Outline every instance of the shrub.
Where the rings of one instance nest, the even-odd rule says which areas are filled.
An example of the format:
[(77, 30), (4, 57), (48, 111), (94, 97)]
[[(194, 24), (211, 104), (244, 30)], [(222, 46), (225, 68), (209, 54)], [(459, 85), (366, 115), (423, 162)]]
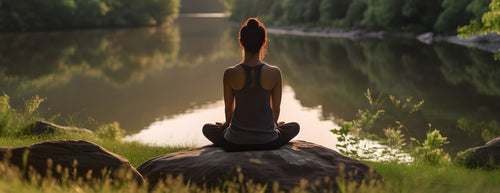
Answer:
[(97, 136), (102, 139), (113, 140), (121, 140), (125, 133), (125, 130), (121, 129), (119, 123), (117, 122), (111, 122), (113, 123), (106, 124), (99, 127), (96, 132)]
[[(437, 129), (432, 130), (434, 131), (429, 131), (426, 136), (426, 140), (422, 143), (412, 137), (412, 141), (416, 141), (419, 146), (420, 147), (416, 147), (412, 153), (418, 159), (431, 164), (432, 165), (439, 165), (450, 162), (449, 156), (443, 151), (442, 146), (449, 143), (449, 141), (447, 141), (447, 137), (443, 137)], [(431, 124), (429, 124), (429, 128), (431, 129)]]

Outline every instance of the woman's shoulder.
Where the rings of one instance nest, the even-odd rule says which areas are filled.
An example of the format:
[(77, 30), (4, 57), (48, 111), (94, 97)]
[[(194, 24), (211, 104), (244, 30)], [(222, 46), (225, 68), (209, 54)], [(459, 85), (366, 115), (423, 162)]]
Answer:
[(280, 73), (280, 68), (276, 66), (268, 64), (269, 63), (264, 63), (263, 68), (263, 70), (269, 71), (275, 73)]
[(228, 78), (232, 77), (236, 75), (242, 71), (242, 67), (241, 69), (240, 64), (236, 64), (238, 65), (231, 66), (226, 68), (224, 72), (224, 77)]

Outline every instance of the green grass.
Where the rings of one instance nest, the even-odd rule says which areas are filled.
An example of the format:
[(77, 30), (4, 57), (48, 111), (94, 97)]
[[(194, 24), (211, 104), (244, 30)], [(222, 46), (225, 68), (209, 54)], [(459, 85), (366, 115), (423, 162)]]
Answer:
[(117, 140), (110, 140), (98, 138), (93, 135), (67, 134), (64, 134), (56, 136), (22, 136), (14, 138), (15, 137), (0, 137), (0, 146), (20, 146), (31, 145), (35, 143), (46, 141), (59, 140), (84, 140), (92, 142), (97, 144), (103, 147), (109, 151), (128, 159), (131, 164), (136, 167), (148, 160), (154, 157), (182, 150), (188, 149), (193, 147), (185, 147), (155, 146), (147, 145), (137, 142), (129, 142)]
[[(469, 169), (450, 162), (439, 164), (418, 161), (410, 164), (400, 164), (392, 162), (366, 162), (383, 176), (384, 182), (377, 185), (364, 185), (358, 186), (352, 183), (339, 183), (340, 192), (407, 193), (418, 193), (422, 192), (443, 193), (453, 192), (476, 193), (500, 192), (500, 170)], [(190, 148), (186, 147), (153, 146), (134, 142), (129, 142), (120, 140), (123, 134), (116, 122), (102, 126), (93, 134), (73, 132), (42, 136), (34, 136), (27, 134), (26, 130), (39, 117), (32, 105), (38, 106), (40, 99), (34, 97), (35, 103), (27, 103), (25, 111), (19, 111), (11, 108), (8, 104), (8, 96), (0, 96), (0, 147), (7, 146), (22, 146), (45, 141), (58, 140), (86, 140), (97, 144), (112, 152), (125, 158), (135, 167), (154, 157)], [(17, 169), (9, 167), (4, 163), (0, 161), (0, 192), (16, 192), (27, 193), (40, 192), (44, 193), (103, 192), (120, 192), (137, 193), (148, 192), (147, 186), (138, 186), (135, 182), (113, 184), (107, 179), (95, 181), (91, 184), (78, 181), (64, 179), (60, 181), (48, 179), (41, 179), (34, 174), (27, 180)], [(209, 189), (183, 184), (182, 178), (168, 178), (156, 192), (242, 192), (263, 192), (262, 186), (241, 182), (229, 182), (226, 184), (233, 184), (221, 189)], [(303, 189), (297, 188), (294, 192), (308, 192)], [(273, 185), (268, 185), (271, 190)]]
[[(429, 164), (418, 162), (407, 164), (403, 164), (384, 162), (366, 162), (382, 175), (384, 179), (383, 184), (375, 187), (371, 186), (367, 187), (363, 186), (356, 188), (352, 185), (345, 185), (345, 192), (410, 193), (429, 192), (443, 193), (454, 192), (480, 193), (489, 192), (500, 192), (500, 170), (468, 169), (451, 163), (439, 166), (433, 166)], [(48, 140), (69, 139), (78, 139), (91, 141), (102, 146), (112, 152), (126, 158), (136, 167), (147, 160), (157, 156), (190, 148), (188, 147), (167, 147), (153, 146), (132, 142), (113, 141), (101, 139), (91, 135), (65, 134), (57, 136), (45, 137), (24, 136), (16, 138), (12, 137), (0, 137), (0, 146), (21, 146)], [(3, 175), (0, 176), (0, 192), (96, 192), (147, 192), (147, 187), (138, 187), (133, 183), (114, 186), (104, 181), (90, 185), (77, 182), (56, 183), (52, 182), (46, 182), (41, 185), (37, 183), (24, 180), (18, 173), (5, 171), (0, 164), (0, 171)], [(194, 186), (184, 185), (180, 179), (169, 179), (166, 183), (166, 187), (159, 192), (213, 192), (212, 190), (200, 189)], [(248, 188), (246, 192), (260, 192), (256, 189)], [(229, 188), (221, 192), (235, 192)], [(307, 192), (301, 188), (293, 192)]]
[(384, 187), (374, 192), (396, 192), (400, 193), (433, 192), (473, 193), (474, 192), (480, 193), (491, 192), (500, 192), (500, 170), (469, 169), (464, 167), (451, 164), (440, 166), (433, 166), (423, 163), (400, 164), (394, 163), (384, 163), (370, 162), (366, 164), (371, 166), (384, 177)]

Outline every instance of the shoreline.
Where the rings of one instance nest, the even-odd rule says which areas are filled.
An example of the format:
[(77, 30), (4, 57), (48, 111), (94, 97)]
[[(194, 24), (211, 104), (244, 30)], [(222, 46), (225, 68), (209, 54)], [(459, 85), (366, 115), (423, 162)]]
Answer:
[(280, 26), (272, 26), (267, 28), (267, 32), (271, 34), (284, 35), (289, 35), (309, 37), (341, 38), (345, 38), (355, 40), (367, 38), (374, 38), (379, 39), (394, 38), (415, 39), (425, 44), (429, 44), (444, 42), (463, 46), (472, 47), (496, 54), (500, 52), (500, 34), (492, 33), (481, 35), (473, 35), (468, 38), (460, 38), (456, 36), (449, 36), (437, 35), (431, 32), (416, 34), (409, 32), (397, 32), (375, 31), (355, 30), (351, 30), (327, 27), (314, 27)]

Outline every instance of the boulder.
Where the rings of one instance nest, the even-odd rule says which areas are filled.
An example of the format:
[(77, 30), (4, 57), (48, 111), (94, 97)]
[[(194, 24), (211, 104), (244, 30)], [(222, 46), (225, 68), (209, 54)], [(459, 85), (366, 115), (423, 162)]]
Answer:
[(60, 133), (67, 132), (75, 132), (88, 133), (92, 133), (92, 131), (85, 129), (78, 128), (72, 127), (68, 127), (57, 125), (56, 124), (44, 121), (37, 121), (34, 126), (31, 130), (31, 134), (37, 135), (48, 134)]
[(110, 152), (98, 145), (91, 142), (78, 140), (61, 140), (57, 141), (50, 141), (34, 144), (29, 146), (13, 147), (0, 147), (0, 160), (3, 160), (10, 164), (18, 167), (27, 174), (33, 170), (44, 177), (65, 178), (82, 178), (83, 180), (100, 179), (107, 177), (112, 180), (134, 180), (141, 184), (144, 180), (140, 173), (130, 164), (128, 160), (120, 156)]
[(137, 169), (149, 183), (149, 188), (153, 189), (157, 183), (170, 175), (174, 177), (181, 174), (186, 181), (202, 186), (221, 188), (222, 182), (228, 181), (232, 182), (243, 177), (243, 181), (272, 186), (277, 182), (281, 190), (289, 191), (300, 185), (301, 181), (307, 180), (310, 185), (314, 184), (314, 190), (321, 189), (336, 192), (337, 184), (335, 180), (340, 178), (360, 184), (364, 182), (370, 182), (382, 180), (382, 176), (372, 168), (355, 159), (347, 157), (331, 149), (305, 141), (293, 141), (279, 149), (263, 151), (227, 152), (220, 148), (211, 146), (206, 146), (201, 148), (176, 152), (153, 158), (140, 165)]
[(416, 37), (420, 42), (427, 44), (432, 44), (434, 41), (434, 33), (430, 32), (425, 33), (421, 34)]
[(500, 164), (500, 137), (498, 137), (489, 141), (485, 145), (469, 149), (459, 154), (456, 159), (458, 162), (469, 167), (476, 167), (493, 168), (497, 168)]

